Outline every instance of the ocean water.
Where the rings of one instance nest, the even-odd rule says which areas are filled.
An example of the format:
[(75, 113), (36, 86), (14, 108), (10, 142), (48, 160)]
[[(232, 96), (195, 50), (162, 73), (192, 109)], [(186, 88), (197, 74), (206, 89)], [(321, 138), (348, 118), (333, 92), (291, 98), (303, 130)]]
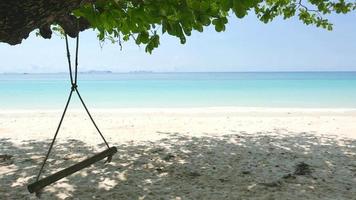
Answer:
[[(90, 108), (119, 108), (158, 107), (226, 107), (234, 106), (239, 107), (280, 107), (343, 108), (356, 108), (356, 72), (273, 72), (266, 73), (262, 72), (252, 73), (140, 73), (78, 74), (78, 83), (81, 94)], [(69, 93), (70, 87), (68, 74), (0, 74), (0, 109), (62, 109)], [(72, 107), (80, 106), (78, 99), (75, 95)]]

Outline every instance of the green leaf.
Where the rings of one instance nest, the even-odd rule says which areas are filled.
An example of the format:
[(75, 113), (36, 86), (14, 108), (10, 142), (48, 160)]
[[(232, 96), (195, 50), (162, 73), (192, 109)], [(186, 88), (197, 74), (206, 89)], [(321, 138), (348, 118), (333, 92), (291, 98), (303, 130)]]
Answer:
[(104, 1), (95, 1), (91, 3), (85, 3), (80, 8), (73, 11), (73, 15), (84, 18), (89, 22), (91, 28), (95, 29), (98, 33), (99, 40), (122, 41), (128, 41), (134, 37), (137, 45), (144, 44), (146, 52), (150, 53), (161, 44), (157, 32), (174, 36), (178, 38), (183, 45), (186, 41), (188, 36), (192, 35), (194, 31), (203, 32), (205, 26), (213, 26), (217, 32), (225, 31), (227, 22), (233, 17), (244, 18), (253, 9), (255, 14), (261, 22), (267, 23), (280, 16), (284, 19), (295, 17), (307, 25), (312, 25), (332, 31), (333, 25), (327, 20), (327, 16), (334, 13), (344, 14), (356, 10), (356, 3), (352, 0), (307, 0), (300, 2), (296, 0), (106, 0)]

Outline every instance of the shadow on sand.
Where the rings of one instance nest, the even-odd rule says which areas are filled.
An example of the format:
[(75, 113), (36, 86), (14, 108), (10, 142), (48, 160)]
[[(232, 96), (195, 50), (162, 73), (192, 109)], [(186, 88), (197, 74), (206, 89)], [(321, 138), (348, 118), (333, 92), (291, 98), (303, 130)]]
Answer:
[[(175, 133), (165, 133), (168, 138), (153, 142), (136, 142), (117, 144), (118, 152), (111, 163), (105, 165), (103, 161), (89, 167), (45, 188), (42, 197), (47, 199), (199, 199), (353, 199), (356, 195), (356, 140), (346, 139), (336, 139), (330, 136), (317, 137), (313, 134), (303, 133), (293, 133), (289, 135), (273, 135), (262, 133), (251, 135), (236, 132), (231, 134), (218, 137), (192, 137)], [(8, 139), (3, 138), (0, 143), (0, 199), (35, 199), (34, 195), (28, 193), (26, 187), (28, 183), (33, 181), (38, 171), (44, 155), (48, 147), (49, 141), (40, 141), (26, 140), (17, 146)], [(93, 154), (95, 148), (77, 140), (68, 140), (64, 143), (56, 144), (55, 149), (51, 155), (44, 175), (52, 173), (63, 167), (67, 167), (79, 161), (85, 157)]]

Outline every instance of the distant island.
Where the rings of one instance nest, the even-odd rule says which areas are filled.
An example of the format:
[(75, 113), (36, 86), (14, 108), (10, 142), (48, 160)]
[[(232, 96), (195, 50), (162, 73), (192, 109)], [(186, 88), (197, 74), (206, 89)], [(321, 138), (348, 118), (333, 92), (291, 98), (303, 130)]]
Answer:
[[(84, 74), (107, 74), (122, 73), (139, 74), (155, 73), (154, 71), (150, 71), (140, 70), (136, 71), (122, 72), (115, 72), (108, 70), (90, 70), (86, 71), (81, 71), (77, 73)], [(61, 72), (43, 73), (38, 73), (20, 72), (0, 72), (0, 74), (5, 75), (15, 75), (20, 74), (24, 75), (41, 74), (68, 74), (68, 72)]]
[(129, 73), (139, 74), (144, 73), (155, 73), (152, 71), (139, 70), (137, 71), (130, 71)]
[(89, 71), (79, 72), (82, 74), (112, 74), (113, 72), (108, 70), (106, 71), (95, 70), (91, 70)]

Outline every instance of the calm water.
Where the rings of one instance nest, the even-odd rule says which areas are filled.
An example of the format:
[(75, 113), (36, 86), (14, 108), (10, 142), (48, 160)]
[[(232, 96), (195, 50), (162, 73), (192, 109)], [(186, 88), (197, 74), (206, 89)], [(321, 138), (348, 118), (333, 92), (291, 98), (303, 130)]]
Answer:
[[(296, 73), (151, 73), (139, 74), (131, 73), (125, 74), (79, 74), (79, 88), (89, 107), (101, 108), (116, 107), (184, 107), (225, 106), (260, 107), (313, 107), (322, 108), (326, 107), (339, 108), (356, 108), (356, 72), (300, 72)], [(68, 74), (0, 74), (0, 109), (36, 109), (40, 108), (61, 109), (64, 105), (70, 88)], [(77, 98), (74, 98), (74, 107), (79, 106)]]

